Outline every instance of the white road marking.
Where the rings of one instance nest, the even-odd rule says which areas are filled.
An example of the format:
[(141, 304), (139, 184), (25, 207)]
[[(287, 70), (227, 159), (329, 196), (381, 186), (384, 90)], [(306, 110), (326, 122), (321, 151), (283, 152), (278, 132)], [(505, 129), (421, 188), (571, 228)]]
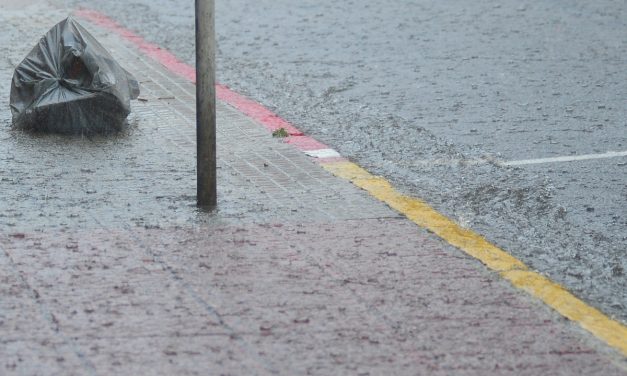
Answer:
[(610, 152), (598, 154), (575, 155), (569, 156), (564, 156), (547, 158), (531, 159), (512, 161), (503, 161), (498, 163), (505, 166), (517, 166), (533, 164), (553, 163), (558, 162), (566, 162), (586, 160), (599, 159), (622, 157), (627, 157), (627, 151), (615, 152), (610, 151)]
[(318, 149), (316, 150), (311, 150), (305, 151), (305, 154), (312, 157), (319, 158), (328, 158), (341, 157), (341, 155), (336, 151), (332, 149)]
[(413, 166), (423, 166), (427, 167), (440, 166), (465, 166), (489, 164), (490, 163), (501, 166), (518, 166), (534, 164), (568, 162), (588, 160), (612, 158), (623, 157), (627, 157), (627, 151), (614, 152), (610, 150), (610, 152), (595, 154), (575, 155), (544, 158), (506, 161), (490, 158), (460, 159), (444, 159), (422, 160), (414, 160), (408, 165)]

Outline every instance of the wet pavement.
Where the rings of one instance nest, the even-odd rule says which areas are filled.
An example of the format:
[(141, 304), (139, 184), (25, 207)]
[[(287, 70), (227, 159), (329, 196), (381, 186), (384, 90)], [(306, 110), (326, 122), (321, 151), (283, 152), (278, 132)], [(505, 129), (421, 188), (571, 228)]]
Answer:
[[(332, 219), (377, 218), (383, 216), (399, 216), (381, 204), (372, 204), (367, 194), (357, 191), (347, 182), (330, 185), (338, 180), (315, 166), (314, 162), (297, 150), (271, 137), (265, 129), (226, 105), (218, 104), (218, 154), (219, 204), (216, 213), (208, 215), (196, 209), (195, 138), (195, 87), (185, 79), (171, 74), (156, 62), (123, 45), (116, 39), (104, 40), (111, 53), (124, 59), (126, 69), (132, 72), (141, 84), (141, 93), (128, 120), (128, 127), (120, 134), (109, 136), (66, 136), (24, 132), (10, 128), (11, 114), (8, 107), (2, 112), (0, 134), (3, 146), (0, 150), (1, 193), (5, 199), (0, 203), (0, 226), (17, 231), (37, 231), (91, 228), (116, 224), (151, 227), (191, 224), (216, 221), (222, 223), (289, 221), (293, 218), (321, 221)], [(1, 64), (0, 81), (5, 89), (0, 97), (7, 104), (13, 67), (53, 22), (66, 16), (63, 11), (56, 11), (38, 28), (23, 22), (17, 17), (9, 20), (1, 29), (6, 41), (24, 39), (27, 43), (5, 43), (8, 57)], [(254, 197), (249, 190), (251, 186), (258, 188)]]
[[(627, 150), (625, 63), (627, 46), (624, 35), (627, 6), (618, 1), (556, 1), (542, 4), (525, 1), (484, 1), (464, 2), (399, 1), (393, 4), (379, 1), (253, 1), (240, 0), (217, 3), (218, 79), (259, 101), (310, 134), (377, 174), (383, 175), (408, 194), (422, 198), (459, 223), (474, 230), (607, 313), (627, 323), (627, 189), (625, 157), (506, 167), (501, 162)], [(58, 1), (67, 4), (83, 4), (101, 11), (193, 64), (193, 11), (191, 1), (127, 1)]]
[[(301, 152), (276, 139), (260, 126), (225, 104), (218, 104), (219, 210), (210, 214), (195, 209), (194, 87), (106, 31), (84, 22), (116, 59), (140, 80), (142, 95), (133, 103), (127, 131), (113, 137), (65, 137), (12, 131), (8, 106), (0, 112), (0, 368), (4, 374), (203, 374), (210, 370), (218, 374), (423, 374), (446, 375), (626, 374), (625, 358), (507, 282), (475, 260), (407, 220), (346, 181), (334, 177)], [(0, 50), (6, 58), (0, 60), (0, 103), (7, 103), (12, 68), (46, 30), (68, 13), (35, 0), (30, 7), (0, 12)]]

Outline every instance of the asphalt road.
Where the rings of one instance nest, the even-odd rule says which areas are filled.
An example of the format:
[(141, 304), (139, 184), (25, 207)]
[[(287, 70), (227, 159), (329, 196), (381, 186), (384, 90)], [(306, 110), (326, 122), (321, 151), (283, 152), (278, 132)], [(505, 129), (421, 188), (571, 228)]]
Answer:
[[(404, 192), (422, 198), (463, 225), (473, 229), (607, 313), (627, 323), (627, 157), (609, 157), (604, 153), (627, 151), (627, 4), (623, 1), (445, 1), (429, 1), (231, 0), (217, 2), (218, 80), (264, 104), (294, 124), (375, 173), (386, 176)], [(163, 46), (193, 65), (193, 1), (162, 0), (58, 1), (71, 7), (81, 5), (100, 10), (151, 41)], [(537, 159), (589, 155), (585, 160), (557, 162)]]

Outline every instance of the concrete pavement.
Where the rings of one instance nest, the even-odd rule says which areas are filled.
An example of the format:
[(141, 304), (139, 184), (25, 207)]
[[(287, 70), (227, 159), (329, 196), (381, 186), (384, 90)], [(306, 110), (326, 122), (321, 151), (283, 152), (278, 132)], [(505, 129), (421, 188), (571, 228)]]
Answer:
[[(231, 0), (217, 3), (218, 80), (260, 102), (377, 175), (383, 176), (408, 195), (423, 199), (439, 211), (479, 233), (594, 306), (627, 324), (627, 258), (623, 257), (627, 239), (625, 157), (608, 157), (607, 152), (624, 152), (627, 144), (624, 69), (627, 54), (624, 33), (627, 28), (627, 3), (614, 0), (559, 0), (548, 2), (517, 0), (450, 0), (349, 1), (319, 0)], [(194, 29), (193, 2), (182, 0), (55, 0), (61, 3), (97, 9), (150, 41), (166, 48), (188, 63), (194, 65)]]
[[(140, 82), (143, 90), (139, 101), (134, 101), (129, 130), (115, 137), (77, 138), (30, 134), (11, 130), (9, 108), (0, 109), (0, 342), (0, 369), (7, 374), (405, 374), (625, 375), (625, 359), (529, 296), (513, 288), (499, 276), (347, 182), (332, 176), (299, 150), (270, 136), (263, 127), (221, 102), (218, 107), (219, 209), (213, 214), (195, 210), (194, 87), (113, 34), (84, 21), (85, 25)], [(0, 15), (0, 47), (7, 59), (0, 60), (0, 100), (7, 104), (12, 68), (46, 30), (66, 15), (42, 2), (27, 10), (3, 11)]]

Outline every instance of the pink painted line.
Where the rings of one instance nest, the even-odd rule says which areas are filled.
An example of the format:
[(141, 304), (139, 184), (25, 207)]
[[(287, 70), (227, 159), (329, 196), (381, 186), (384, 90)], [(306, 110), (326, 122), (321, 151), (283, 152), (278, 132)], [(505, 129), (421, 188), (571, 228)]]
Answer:
[(323, 149), (330, 149), (327, 145), (323, 144), (316, 140), (308, 136), (298, 136), (292, 137), (287, 138), (285, 142), (292, 145), (297, 148), (303, 151), (307, 151)]
[(259, 122), (267, 128), (268, 130), (273, 131), (284, 128), (290, 136), (303, 136), (303, 133), (290, 123), (279, 116), (262, 105), (237, 93), (226, 86), (221, 84), (216, 84), (216, 95), (218, 99), (231, 105), (249, 117)]
[(94, 24), (117, 34), (133, 44), (143, 53), (159, 62), (173, 72), (195, 83), (195, 69), (179, 60), (175, 55), (153, 43), (148, 42), (140, 36), (128, 29), (122, 26), (102, 13), (88, 9), (82, 8), (75, 11), (74, 14), (89, 21)]
[[(293, 125), (259, 103), (241, 95), (222, 84), (216, 84), (216, 95), (218, 99), (234, 107), (244, 114), (260, 123), (271, 132), (281, 128), (285, 129), (290, 136), (286, 142), (293, 145), (302, 151), (325, 149), (329, 147), (305, 135)], [(196, 79), (195, 68), (183, 62), (170, 52), (155, 44), (149, 42), (132, 31), (126, 28), (107, 16), (95, 10), (82, 8), (75, 11), (74, 14), (94, 24), (117, 34), (135, 46), (143, 53), (161, 64), (170, 71), (195, 83)]]

